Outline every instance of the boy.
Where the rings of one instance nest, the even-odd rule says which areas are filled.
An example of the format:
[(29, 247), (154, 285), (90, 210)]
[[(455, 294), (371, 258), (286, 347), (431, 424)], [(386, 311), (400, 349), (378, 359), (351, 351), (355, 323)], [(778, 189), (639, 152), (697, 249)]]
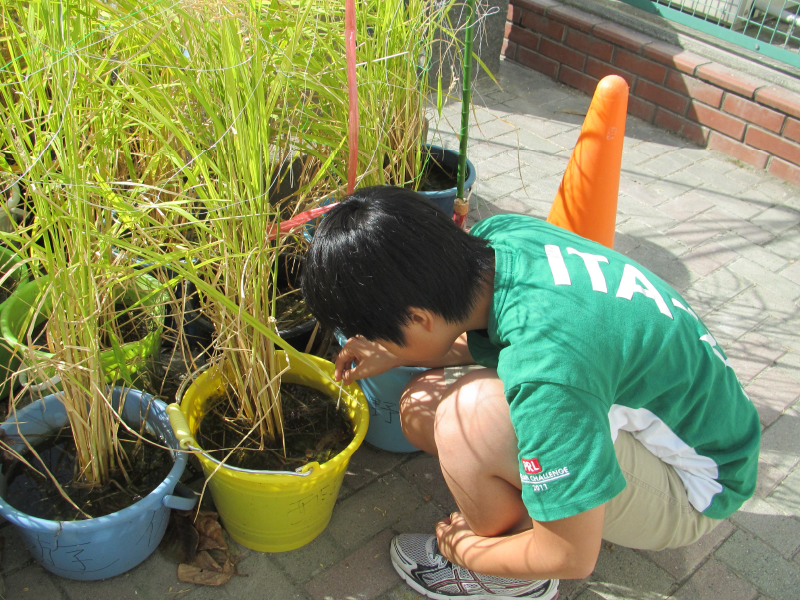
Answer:
[(422, 196), (396, 187), (360, 189), (329, 213), (317, 230), (306, 260), (303, 289), (309, 307), (321, 323), (350, 337), (336, 361), (335, 376), (347, 383), (401, 365), (436, 367), (411, 382), (402, 396), (401, 419), (404, 432), (414, 445), (439, 457), (442, 472), (460, 510), (437, 524), (435, 535), (403, 534), (392, 540), (390, 553), (395, 569), (414, 590), (431, 598), (556, 598), (559, 578), (586, 578), (594, 569), (602, 539), (627, 547), (657, 550), (691, 544), (736, 510), (754, 493), (760, 432), (756, 411), (745, 395), (720, 347), (682, 297), (649, 271), (616, 252), (534, 218), (502, 214), (477, 223), (467, 235)]

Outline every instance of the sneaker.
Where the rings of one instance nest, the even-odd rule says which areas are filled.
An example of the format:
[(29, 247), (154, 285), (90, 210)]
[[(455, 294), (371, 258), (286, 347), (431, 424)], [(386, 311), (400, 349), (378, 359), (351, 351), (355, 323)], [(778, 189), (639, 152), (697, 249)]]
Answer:
[(429, 534), (402, 534), (393, 538), (390, 549), (392, 564), (399, 575), (417, 592), (434, 600), (464, 599), (469, 600), (510, 600), (522, 598), (546, 600), (555, 600), (558, 596), (558, 580), (527, 581), (479, 574), (452, 563), (439, 553), (436, 536)]

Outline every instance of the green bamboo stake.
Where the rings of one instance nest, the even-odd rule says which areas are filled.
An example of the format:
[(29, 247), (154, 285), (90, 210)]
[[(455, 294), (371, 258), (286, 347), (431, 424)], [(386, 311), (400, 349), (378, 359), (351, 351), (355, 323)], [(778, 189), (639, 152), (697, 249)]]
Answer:
[(463, 59), (462, 104), (460, 135), (460, 142), (457, 177), (457, 199), (464, 199), (464, 184), (466, 176), (466, 165), (469, 121), (469, 112), (471, 101), (472, 45), (476, 11), (475, 0), (467, 0), (467, 6), (469, 11), (465, 35), (465, 41)]

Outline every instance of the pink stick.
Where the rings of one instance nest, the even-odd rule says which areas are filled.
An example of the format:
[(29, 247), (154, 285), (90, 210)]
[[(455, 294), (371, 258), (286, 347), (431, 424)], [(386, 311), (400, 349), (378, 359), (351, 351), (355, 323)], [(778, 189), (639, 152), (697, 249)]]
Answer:
[(358, 151), (358, 133), (359, 123), (358, 94), (356, 76), (356, 25), (355, 0), (346, 0), (345, 9), (345, 20), (346, 54), (349, 104), (348, 140), (349, 159), (347, 193), (351, 194), (354, 190), (357, 169)]

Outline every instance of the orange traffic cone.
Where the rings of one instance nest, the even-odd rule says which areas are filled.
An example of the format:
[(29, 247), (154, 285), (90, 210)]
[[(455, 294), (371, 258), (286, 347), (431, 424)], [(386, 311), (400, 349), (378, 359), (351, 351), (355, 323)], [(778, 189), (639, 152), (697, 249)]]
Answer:
[(609, 247), (613, 249), (615, 224), (627, 106), (628, 86), (624, 79), (614, 74), (602, 79), (598, 84), (583, 124), (579, 138), (573, 151), (547, 219), (551, 223)]

